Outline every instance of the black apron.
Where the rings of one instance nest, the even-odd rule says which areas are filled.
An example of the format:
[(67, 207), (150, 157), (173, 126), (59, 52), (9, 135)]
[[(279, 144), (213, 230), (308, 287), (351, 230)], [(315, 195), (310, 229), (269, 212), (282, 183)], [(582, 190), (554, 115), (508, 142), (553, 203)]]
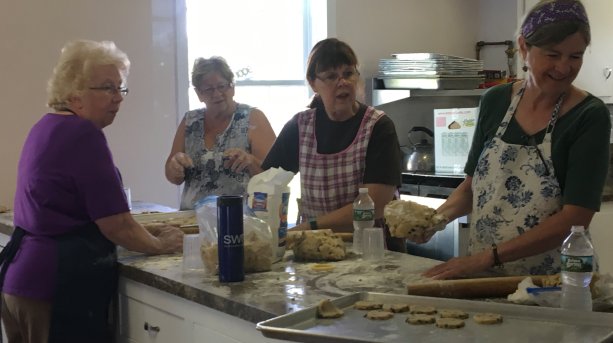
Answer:
[[(109, 308), (112, 298), (116, 291), (118, 278), (118, 270), (116, 248), (114, 244), (102, 235), (96, 224), (92, 222), (68, 234), (55, 237), (58, 247), (58, 266), (56, 288), (52, 304), (49, 343), (63, 343), (80, 342), (105, 343), (113, 341), (113, 335), (108, 322), (108, 316)], [(17, 227), (10, 242), (3, 251), (12, 246), (7, 253), (7, 259), (0, 270), (0, 281), (3, 281), (6, 268), (16, 253), (24, 231)]]

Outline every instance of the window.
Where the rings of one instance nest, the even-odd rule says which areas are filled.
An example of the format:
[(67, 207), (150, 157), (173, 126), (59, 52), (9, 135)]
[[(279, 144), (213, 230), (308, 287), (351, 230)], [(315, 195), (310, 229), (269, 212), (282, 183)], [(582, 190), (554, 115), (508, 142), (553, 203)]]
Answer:
[[(286, 122), (295, 114), (305, 108), (309, 101), (312, 93), (305, 79), (305, 67), (308, 54), (313, 45), (327, 36), (327, 1), (315, 0), (225, 0), (221, 1), (199, 0), (186, 0), (187, 13), (186, 18), (189, 73), (196, 57), (223, 56), (235, 74), (247, 74), (235, 78), (236, 89), (235, 100), (261, 109), (266, 115), (274, 130), (278, 135)], [(297, 216), (296, 198), (300, 196), (300, 183), (297, 175), (290, 184), (291, 194), (288, 221), (292, 224)], [(189, 109), (195, 109), (203, 106), (191, 87), (189, 91)]]
[[(196, 57), (221, 56), (225, 58), (233, 71), (247, 76), (236, 77), (236, 101), (260, 108), (267, 116), (277, 134), (288, 120), (296, 113), (305, 107), (309, 100), (311, 92), (305, 80), (305, 65), (308, 54), (313, 44), (326, 37), (326, 1), (306, 0), (229, 0), (219, 1), (197, 0), (186, 0), (187, 12), (188, 64), (190, 69)], [(190, 110), (204, 105), (197, 99), (194, 91), (189, 89), (189, 102)]]

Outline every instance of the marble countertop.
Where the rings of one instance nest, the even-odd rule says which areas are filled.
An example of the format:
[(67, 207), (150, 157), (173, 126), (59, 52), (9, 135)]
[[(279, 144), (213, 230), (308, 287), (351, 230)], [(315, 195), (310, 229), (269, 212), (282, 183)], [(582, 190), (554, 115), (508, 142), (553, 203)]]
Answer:
[(246, 274), (244, 282), (235, 283), (220, 283), (217, 276), (208, 276), (201, 270), (182, 271), (182, 255), (150, 256), (136, 255), (120, 257), (121, 275), (133, 280), (254, 323), (311, 306), (321, 300), (363, 291), (387, 293), (406, 294), (406, 284), (423, 280), (419, 273), (440, 262), (434, 260), (388, 251), (383, 260), (375, 262), (365, 261), (352, 254), (345, 261), (329, 262), (335, 269), (328, 271), (319, 271), (313, 268), (316, 263), (293, 262), (293, 254), (289, 250), (282, 261), (273, 264), (271, 271), (266, 272)]
[[(320, 271), (312, 269), (316, 263), (295, 262), (291, 251), (287, 251), (283, 260), (272, 265), (272, 270), (268, 272), (246, 274), (244, 281), (239, 283), (220, 283), (217, 276), (206, 276), (203, 270), (182, 271), (182, 254), (151, 256), (135, 253), (119, 248), (120, 275), (124, 277), (197, 303), (255, 323), (284, 314), (309, 307), (321, 300), (364, 291), (387, 293), (406, 294), (406, 284), (424, 279), (419, 274), (440, 261), (399, 253), (387, 251), (384, 259), (375, 263), (365, 261), (350, 253), (347, 260), (328, 263), (334, 267), (331, 271)], [(0, 213), (0, 233), (8, 235), (12, 234), (12, 212)]]

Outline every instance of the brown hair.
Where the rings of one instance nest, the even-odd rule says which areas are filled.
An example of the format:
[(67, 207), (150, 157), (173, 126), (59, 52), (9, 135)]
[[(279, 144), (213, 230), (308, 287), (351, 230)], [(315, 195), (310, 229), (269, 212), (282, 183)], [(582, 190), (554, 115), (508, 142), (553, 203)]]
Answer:
[(327, 70), (337, 68), (343, 65), (356, 66), (357, 68), (358, 63), (357, 56), (351, 47), (346, 43), (335, 38), (329, 38), (318, 42), (312, 49), (308, 57), (306, 75), (307, 80), (312, 81), (315, 79), (317, 73)]

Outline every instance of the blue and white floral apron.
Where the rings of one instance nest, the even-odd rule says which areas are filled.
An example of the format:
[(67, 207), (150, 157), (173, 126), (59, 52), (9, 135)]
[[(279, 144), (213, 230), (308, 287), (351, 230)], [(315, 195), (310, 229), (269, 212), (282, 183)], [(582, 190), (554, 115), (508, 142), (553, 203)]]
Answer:
[[(543, 142), (537, 146), (532, 137), (527, 141), (527, 145), (510, 144), (503, 141), (502, 138), (514, 114), (525, 89), (525, 83), (513, 97), (506, 114), (499, 126), (495, 135), (485, 146), (479, 158), (472, 182), (473, 202), (471, 219), (472, 227), (469, 242), (469, 254), (491, 249), (493, 243), (499, 244), (514, 238), (530, 230), (562, 208), (561, 189), (555, 176), (551, 154), (551, 139), (563, 97), (558, 99), (547, 128)], [(540, 254), (505, 263), (503, 273), (511, 275), (544, 274), (553, 274), (560, 271), (560, 249), (554, 249)]]

